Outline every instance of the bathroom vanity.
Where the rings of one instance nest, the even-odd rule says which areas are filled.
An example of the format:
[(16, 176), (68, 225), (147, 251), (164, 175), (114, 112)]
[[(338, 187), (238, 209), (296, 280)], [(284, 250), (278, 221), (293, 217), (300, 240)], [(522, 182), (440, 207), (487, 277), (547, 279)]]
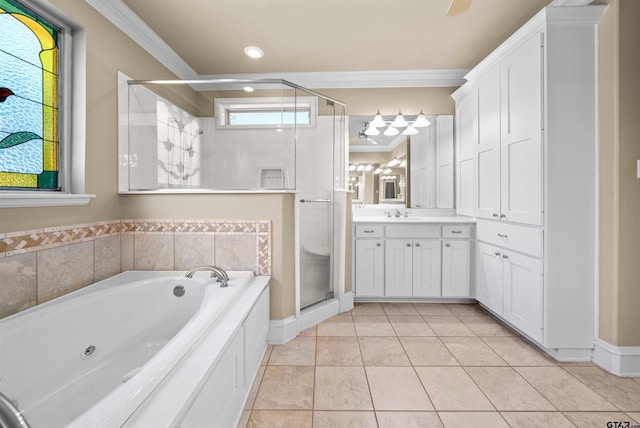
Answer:
[(395, 300), (418, 300), (445, 299), (456, 300), (472, 298), (471, 263), (471, 241), (474, 234), (474, 219), (460, 217), (436, 217), (406, 216), (401, 213), (399, 217), (375, 216), (355, 216), (353, 220), (354, 254), (354, 293), (356, 301)]

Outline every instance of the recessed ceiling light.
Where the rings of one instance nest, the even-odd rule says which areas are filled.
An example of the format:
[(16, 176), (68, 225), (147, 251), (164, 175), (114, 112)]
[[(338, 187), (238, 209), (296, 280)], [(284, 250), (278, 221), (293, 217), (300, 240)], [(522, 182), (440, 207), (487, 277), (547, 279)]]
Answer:
[(245, 55), (246, 55), (251, 58), (257, 59), (263, 57), (264, 53), (261, 49), (255, 46), (246, 46), (244, 50)]
[(253, 88), (249, 86), (245, 86), (243, 89), (244, 91), (249, 92), (254, 92), (254, 88)]

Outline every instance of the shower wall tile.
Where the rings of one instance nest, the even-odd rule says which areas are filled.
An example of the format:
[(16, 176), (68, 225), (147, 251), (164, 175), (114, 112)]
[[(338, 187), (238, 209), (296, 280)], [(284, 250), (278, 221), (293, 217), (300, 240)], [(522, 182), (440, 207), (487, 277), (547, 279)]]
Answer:
[(120, 235), (115, 235), (102, 238), (94, 240), (94, 258), (95, 256), (94, 273), (95, 276), (94, 281), (99, 281), (121, 272), (121, 239)]
[(152, 271), (174, 270), (174, 238), (173, 233), (164, 233), (138, 233), (134, 234), (134, 270), (150, 270)]
[(36, 253), (29, 253), (0, 258), (0, 318), (8, 316), (33, 306), (37, 304)]
[(121, 271), (130, 271), (134, 269), (134, 233), (121, 233)]
[(213, 233), (190, 233), (176, 232), (174, 236), (175, 254), (175, 270), (189, 270), (194, 267), (202, 265), (209, 265), (214, 264), (214, 248), (215, 238)]
[(94, 281), (94, 242), (83, 242), (75, 244), (39, 251), (37, 257), (38, 304), (42, 303), (90, 284)]
[(227, 270), (250, 270), (255, 272), (258, 264), (257, 260), (256, 243), (257, 238), (254, 234), (246, 235), (236, 235), (220, 234), (216, 236), (215, 247), (215, 264)]

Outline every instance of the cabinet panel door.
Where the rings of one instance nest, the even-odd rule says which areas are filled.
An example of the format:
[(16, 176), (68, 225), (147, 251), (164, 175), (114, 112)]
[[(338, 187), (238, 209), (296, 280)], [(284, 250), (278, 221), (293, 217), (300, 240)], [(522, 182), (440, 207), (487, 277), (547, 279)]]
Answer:
[(368, 240), (363, 239), (355, 241), (355, 296), (384, 296), (384, 240)]
[(485, 218), (498, 218), (500, 213), (500, 129), (500, 68), (496, 66), (486, 72), (478, 81), (478, 141), (474, 149), (474, 157), (476, 166), (475, 216)]
[(413, 244), (411, 239), (387, 239), (385, 245), (385, 295), (393, 297), (405, 297), (412, 296), (412, 264)]
[(470, 241), (466, 240), (444, 240), (442, 254), (442, 297), (470, 297)]
[(542, 294), (543, 287), (542, 266), (541, 260), (509, 252), (504, 259), (504, 318), (536, 341), (542, 342), (543, 299)]
[(516, 50), (506, 57), (501, 66), (501, 212), (510, 221), (538, 225), (542, 225), (542, 174), (543, 170), (542, 159), (542, 52), (540, 35), (536, 35), (528, 40)]
[(437, 208), (454, 208), (454, 204), (453, 200), (454, 194), (454, 140), (453, 115), (442, 115), (437, 117)]
[(441, 249), (439, 240), (423, 240), (413, 240), (413, 296), (420, 297), (437, 297), (441, 296)]
[(500, 249), (483, 243), (477, 243), (476, 248), (476, 299), (499, 315), (503, 314), (503, 267), (502, 254)]
[(474, 89), (457, 103), (456, 114), (456, 130), (458, 140), (457, 149), (457, 155), (458, 161), (466, 160), (473, 158), (474, 152), (474, 147), (477, 142), (477, 118), (478, 110), (476, 90)]

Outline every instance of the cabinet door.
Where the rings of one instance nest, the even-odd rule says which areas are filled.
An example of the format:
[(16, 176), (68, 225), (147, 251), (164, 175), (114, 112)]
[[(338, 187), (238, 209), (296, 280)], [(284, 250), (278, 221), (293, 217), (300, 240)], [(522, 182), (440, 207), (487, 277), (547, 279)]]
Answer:
[(502, 253), (500, 249), (483, 243), (477, 243), (476, 248), (476, 299), (497, 314), (502, 316), (503, 310), (503, 268)]
[(360, 239), (355, 241), (355, 296), (370, 296), (375, 297), (384, 295), (384, 240)]
[(416, 297), (437, 297), (441, 296), (441, 249), (439, 240), (422, 239), (413, 241), (413, 274), (412, 279), (413, 287), (413, 291), (412, 295)]
[(442, 297), (471, 297), (470, 290), (470, 241), (466, 240), (444, 240), (442, 252)]
[(437, 191), (437, 208), (454, 208), (454, 190), (453, 186), (454, 180), (454, 142), (453, 115), (442, 115), (437, 117)]
[(542, 51), (540, 34), (532, 37), (506, 57), (501, 65), (501, 212), (505, 216), (507, 221), (538, 225), (542, 225), (542, 174), (543, 170), (542, 159)]
[(483, 218), (499, 218), (501, 205), (500, 196), (501, 189), (500, 184), (500, 136), (500, 68), (496, 66), (487, 71), (478, 81), (478, 140), (474, 150), (474, 157), (476, 176), (476, 186), (474, 196), (474, 208), (475, 216)]
[(387, 239), (385, 251), (385, 295), (393, 297), (405, 297), (412, 296), (413, 292), (412, 287), (413, 241), (409, 239)]
[(536, 341), (542, 342), (543, 299), (542, 294), (543, 287), (542, 264), (541, 260), (511, 252), (503, 254), (504, 266), (504, 318)]
[(456, 133), (456, 202), (457, 214), (474, 216), (474, 147), (477, 142), (477, 117), (478, 111), (476, 91), (473, 87), (470, 92), (456, 104), (456, 115), (455, 119)]

